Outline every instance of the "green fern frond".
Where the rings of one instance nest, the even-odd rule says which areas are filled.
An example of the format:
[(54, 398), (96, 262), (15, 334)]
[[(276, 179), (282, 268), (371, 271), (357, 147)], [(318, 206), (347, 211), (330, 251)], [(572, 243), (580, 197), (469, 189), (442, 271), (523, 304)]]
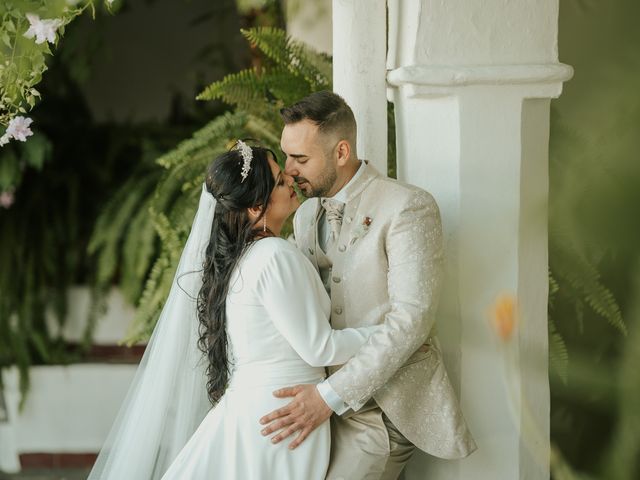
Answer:
[(567, 384), (568, 378), (569, 354), (564, 340), (562, 336), (558, 331), (554, 320), (550, 316), (548, 320), (549, 352), (549, 357), (550, 367), (559, 377), (563, 383)]
[(122, 247), (122, 270), (120, 278), (120, 287), (127, 300), (133, 304), (137, 302), (141, 294), (144, 282), (154, 256), (158, 250), (157, 234), (153, 226), (153, 222), (148, 213), (150, 206), (150, 199), (142, 204), (132, 220)]
[(278, 66), (287, 70), (295, 76), (299, 76), (305, 79), (312, 91), (331, 88), (332, 71), (330, 58), (311, 49), (306, 45), (288, 37), (285, 31), (274, 27), (258, 27), (241, 31), (243, 35)]
[(557, 281), (554, 277), (550, 269), (548, 270), (549, 288), (549, 297), (552, 298), (558, 293), (559, 289), (559, 285)]
[[(556, 278), (561, 279), (563, 284), (570, 286), (576, 294), (577, 300), (576, 304), (583, 301), (595, 312), (604, 318), (607, 322), (621, 333), (626, 335), (627, 329), (619, 306), (612, 293), (601, 281), (599, 272), (596, 268), (584, 255), (579, 253), (577, 248), (563, 243), (559, 243), (556, 235), (556, 242), (553, 246), (553, 270)], [(579, 318), (579, 306), (576, 306), (578, 316)]]
[[(137, 300), (152, 258), (156, 253), (155, 244), (156, 234), (147, 212), (149, 195), (154, 189), (159, 177), (159, 171), (156, 166), (156, 171), (145, 168), (140, 169), (138, 173), (131, 177), (106, 205), (96, 222), (88, 248), (89, 255), (96, 255), (94, 279), (98, 288), (105, 293), (115, 280), (119, 280), (121, 289), (126, 298), (134, 304)], [(117, 274), (120, 278), (116, 279)]]
[(152, 207), (150, 210), (150, 214), (154, 222), (155, 227), (166, 251), (173, 253), (181, 250), (183, 243), (177, 230), (173, 228), (171, 223), (168, 218), (164, 213), (158, 212)]
[(280, 107), (294, 102), (314, 91), (331, 88), (331, 62), (329, 58), (312, 50), (305, 45), (289, 38), (283, 30), (270, 27), (260, 27), (242, 31), (244, 36), (261, 50), (275, 65), (268, 65), (261, 69), (249, 69), (230, 75), (208, 86), (196, 99), (209, 100), (220, 99), (240, 110), (275, 121), (279, 120), (277, 113)]
[(167, 271), (172, 269), (170, 260), (166, 255), (162, 255), (157, 259), (152, 268), (149, 277), (146, 282), (141, 299), (133, 320), (125, 335), (124, 341), (120, 342), (130, 346), (140, 341), (148, 339), (151, 333), (163, 306), (165, 297), (165, 289), (162, 287), (167, 276)]
[(213, 120), (193, 134), (191, 138), (181, 142), (176, 148), (159, 158), (156, 163), (167, 170), (171, 170), (187, 163), (201, 163), (205, 160), (209, 162), (215, 158), (215, 154), (226, 149), (226, 145), (230, 140), (244, 137), (244, 129), (248, 118), (246, 112), (237, 112), (235, 113), (227, 113)]
[(245, 111), (252, 111), (263, 106), (266, 95), (266, 88), (260, 76), (255, 69), (247, 69), (234, 74), (227, 75), (221, 80), (213, 83), (197, 96), (196, 99), (201, 100), (213, 100), (220, 99), (227, 103)]
[(249, 137), (262, 140), (265, 144), (275, 152), (279, 151), (280, 141), (280, 128), (274, 128), (274, 124), (266, 121), (259, 117), (252, 115), (248, 115), (245, 127)]
[(290, 105), (313, 92), (309, 84), (303, 77), (292, 75), (290, 71), (281, 67), (276, 67), (265, 72), (262, 76), (262, 83), (273, 99), (273, 107), (277, 110), (287, 105)]

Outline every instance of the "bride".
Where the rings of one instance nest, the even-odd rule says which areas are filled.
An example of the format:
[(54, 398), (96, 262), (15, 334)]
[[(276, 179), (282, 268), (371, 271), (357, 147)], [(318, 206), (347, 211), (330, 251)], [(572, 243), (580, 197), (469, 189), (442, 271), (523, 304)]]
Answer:
[(291, 451), (284, 443), (274, 444), (260, 434), (259, 419), (266, 413), (285, 405), (289, 399), (278, 399), (271, 394), (275, 389), (294, 384), (321, 382), (325, 375), (324, 366), (342, 364), (355, 353), (376, 327), (332, 330), (329, 324), (330, 300), (314, 267), (294, 245), (278, 237), (284, 222), (299, 206), (292, 179), (280, 171), (272, 151), (238, 141), (236, 148), (218, 157), (209, 167), (198, 210), (169, 295), (129, 391), (109, 435), (88, 478), (121, 480), (172, 479), (324, 479), (328, 465), (330, 446), (329, 421), (313, 431), (297, 449)]

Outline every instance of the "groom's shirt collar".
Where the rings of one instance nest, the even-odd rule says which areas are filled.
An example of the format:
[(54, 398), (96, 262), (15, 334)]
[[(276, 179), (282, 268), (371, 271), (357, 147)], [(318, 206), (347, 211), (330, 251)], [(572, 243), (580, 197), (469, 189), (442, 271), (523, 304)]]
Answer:
[(346, 204), (348, 188), (353, 185), (362, 174), (365, 169), (365, 162), (360, 160), (360, 165), (358, 169), (354, 175), (346, 185), (332, 197), (328, 197), (334, 200), (339, 201)]

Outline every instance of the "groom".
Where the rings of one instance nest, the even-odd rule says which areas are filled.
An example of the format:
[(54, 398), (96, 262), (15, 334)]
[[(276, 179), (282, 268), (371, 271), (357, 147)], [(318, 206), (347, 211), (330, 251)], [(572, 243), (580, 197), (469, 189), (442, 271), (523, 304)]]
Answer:
[(356, 155), (357, 128), (352, 110), (340, 96), (324, 90), (313, 94), (280, 111), (285, 124), (280, 145), (286, 157), (285, 172), (293, 177), (303, 194), (309, 199), (298, 210), (294, 219), (294, 232), (297, 245), (318, 270), (331, 299), (333, 329), (382, 324), (383, 328), (372, 335), (359, 352), (344, 365), (329, 368), (330, 377), (318, 385), (299, 385), (275, 391), (277, 397), (294, 397), (288, 405), (263, 417), (263, 436), (278, 432), (271, 440), (276, 443), (298, 432), (290, 447), (295, 448), (319, 425), (331, 417), (332, 429), (331, 461), (327, 479), (397, 479), (416, 447), (434, 456), (449, 459), (466, 457), (477, 448), (468, 430), (442, 361), (442, 356), (434, 330), (437, 302), (442, 276), (442, 232), (438, 207), (431, 195), (422, 189), (387, 178)]

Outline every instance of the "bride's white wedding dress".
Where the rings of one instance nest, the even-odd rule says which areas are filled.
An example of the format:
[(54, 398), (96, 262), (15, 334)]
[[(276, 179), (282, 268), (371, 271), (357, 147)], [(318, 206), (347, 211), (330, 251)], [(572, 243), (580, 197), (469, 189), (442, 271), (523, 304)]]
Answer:
[(375, 328), (332, 330), (329, 324), (330, 300), (314, 267), (294, 245), (280, 238), (265, 238), (252, 245), (240, 261), (232, 277), (226, 304), (228, 343), (232, 370), (228, 388), (218, 404), (209, 411), (202, 422), (164, 474), (162, 480), (185, 479), (243, 479), (324, 480), (329, 460), (330, 444), (329, 421), (314, 430), (296, 450), (287, 449), (293, 437), (275, 445), (260, 433), (259, 419), (271, 411), (287, 404), (291, 399), (276, 399), (271, 392), (279, 388), (304, 383), (316, 384), (326, 376), (323, 366), (343, 363), (355, 354)]

